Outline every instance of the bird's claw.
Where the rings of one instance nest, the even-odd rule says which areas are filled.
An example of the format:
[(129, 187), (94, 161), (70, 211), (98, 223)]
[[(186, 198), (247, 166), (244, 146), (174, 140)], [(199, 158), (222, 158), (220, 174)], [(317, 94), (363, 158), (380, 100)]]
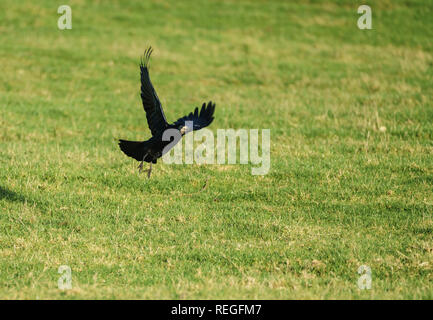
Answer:
[[(147, 177), (150, 178), (152, 170), (152, 164), (150, 164), (150, 168), (148, 170), (144, 170), (147, 172)], [(140, 174), (143, 170), (143, 167), (144, 161), (141, 161), (140, 165), (138, 166), (139, 172)]]
[(147, 174), (149, 180), (151, 175), (152, 169), (152, 163), (150, 163), (150, 166), (148, 170), (147, 169)]
[(143, 169), (143, 162), (142, 160), (139, 166), (138, 165), (139, 173), (141, 173)]

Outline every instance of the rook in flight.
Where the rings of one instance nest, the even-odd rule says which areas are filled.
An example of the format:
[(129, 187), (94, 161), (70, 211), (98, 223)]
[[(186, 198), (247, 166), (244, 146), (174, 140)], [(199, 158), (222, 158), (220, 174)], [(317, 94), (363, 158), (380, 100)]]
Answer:
[[(152, 163), (156, 163), (158, 158), (168, 151), (165, 147), (173, 141), (163, 141), (162, 137), (165, 130), (170, 129), (175, 129), (179, 130), (181, 137), (191, 130), (199, 130), (211, 124), (214, 118), (215, 104), (210, 101), (207, 105), (204, 102), (199, 113), (197, 106), (190, 114), (179, 119), (171, 124), (167, 122), (160, 102), (149, 77), (149, 62), (152, 51), (150, 46), (145, 52), (140, 64), (141, 78), (141, 97), (147, 120), (148, 126), (153, 137), (145, 141), (129, 141), (120, 139), (119, 142), (120, 149), (128, 156), (140, 161), (139, 170), (141, 172), (143, 168), (143, 162), (149, 162), (151, 167), (147, 170), (149, 179), (152, 171)], [(186, 126), (187, 121), (193, 123), (192, 128)], [(170, 146), (171, 149), (178, 141)]]

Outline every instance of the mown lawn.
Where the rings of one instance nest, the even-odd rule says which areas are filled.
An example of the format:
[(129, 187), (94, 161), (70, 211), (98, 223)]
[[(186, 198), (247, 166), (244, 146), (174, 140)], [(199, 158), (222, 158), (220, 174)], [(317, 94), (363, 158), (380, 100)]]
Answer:
[[(433, 3), (419, 0), (347, 1), (163, 1), (25, 1), (1, 0), (0, 11), (0, 299), (137, 299), (255, 298), (270, 299), (316, 298), (381, 299), (433, 299)], [(149, 44), (155, 48), (151, 64), (151, 77), (171, 122), (208, 99), (217, 102), (216, 117), (210, 129), (216, 132), (217, 128), (271, 129), (271, 170), (264, 176), (251, 176), (251, 165), (156, 165), (151, 179), (137, 173), (137, 163), (120, 152), (115, 139), (142, 139), (150, 137), (139, 95), (139, 57)], [(357, 7), (369, 3), (373, 14), (373, 30), (357, 29)], [(57, 7), (68, 3), (72, 9), (72, 30), (57, 29)], [(60, 291), (57, 286), (58, 268), (63, 264), (72, 268), (72, 290)], [(361, 264), (372, 269), (372, 289), (360, 290), (357, 284)]]

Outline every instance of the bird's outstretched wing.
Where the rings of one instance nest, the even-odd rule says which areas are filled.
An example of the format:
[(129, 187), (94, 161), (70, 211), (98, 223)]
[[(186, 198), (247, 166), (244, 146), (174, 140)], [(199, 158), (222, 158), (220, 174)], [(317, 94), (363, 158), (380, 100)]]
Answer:
[(194, 111), (190, 113), (190, 114), (179, 119), (173, 123), (176, 127), (185, 126), (187, 121), (193, 121), (193, 128), (186, 128), (187, 131), (195, 130), (199, 130), (211, 124), (214, 119), (213, 115), (215, 110), (215, 105), (210, 101), (207, 105), (204, 102), (199, 113), (199, 110), (197, 106)]
[(147, 122), (153, 136), (154, 136), (162, 132), (167, 128), (168, 124), (165, 117), (162, 107), (155, 90), (150, 80), (149, 73), (149, 62), (152, 51), (150, 46), (145, 52), (140, 64), (141, 78), (141, 97), (144, 109), (146, 113)]

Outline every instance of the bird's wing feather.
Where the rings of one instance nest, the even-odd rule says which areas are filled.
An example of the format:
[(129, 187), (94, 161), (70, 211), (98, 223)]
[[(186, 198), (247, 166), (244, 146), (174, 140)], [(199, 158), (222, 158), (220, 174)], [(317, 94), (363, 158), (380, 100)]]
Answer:
[(140, 64), (141, 82), (141, 97), (144, 109), (146, 113), (147, 122), (153, 136), (154, 136), (162, 132), (167, 128), (168, 124), (165, 117), (162, 107), (155, 90), (150, 80), (149, 73), (149, 62), (150, 56), (152, 52), (152, 48), (150, 47), (144, 52), (144, 62), (143, 58)]
[(195, 130), (199, 130), (211, 124), (214, 119), (213, 115), (215, 110), (215, 105), (210, 101), (207, 105), (204, 102), (199, 113), (198, 107), (195, 108), (194, 112), (192, 112), (188, 115), (178, 119), (177, 121), (172, 124), (177, 127), (186, 125), (187, 120), (193, 122), (193, 128), (188, 128), (188, 131)]

